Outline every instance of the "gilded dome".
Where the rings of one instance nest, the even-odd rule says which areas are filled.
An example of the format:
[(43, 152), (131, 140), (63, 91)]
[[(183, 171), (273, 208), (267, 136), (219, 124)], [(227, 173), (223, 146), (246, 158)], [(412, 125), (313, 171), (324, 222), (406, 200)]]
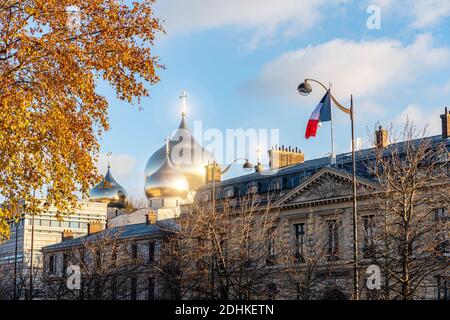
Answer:
[[(212, 154), (205, 150), (193, 137), (185, 122), (185, 113), (183, 113), (181, 122), (178, 128), (172, 134), (169, 141), (169, 153), (170, 161), (177, 170), (185, 176), (189, 183), (189, 187), (194, 190), (199, 186), (203, 185), (205, 180), (205, 166), (214, 160)], [(155, 152), (154, 152), (147, 162), (145, 169), (145, 177), (147, 178), (155, 172), (161, 167), (165, 160), (165, 146), (163, 146)]]
[(90, 193), (90, 200), (97, 202), (103, 202), (108, 204), (108, 207), (119, 208), (125, 208), (128, 196), (126, 190), (122, 186), (118, 184), (112, 176), (109, 164), (108, 169), (106, 174), (100, 183), (93, 188)]
[(165, 154), (165, 158), (161, 167), (147, 177), (145, 183), (145, 193), (148, 199), (153, 198), (176, 197), (185, 198), (189, 191), (189, 183), (186, 177), (172, 165), (168, 155), (168, 150)]

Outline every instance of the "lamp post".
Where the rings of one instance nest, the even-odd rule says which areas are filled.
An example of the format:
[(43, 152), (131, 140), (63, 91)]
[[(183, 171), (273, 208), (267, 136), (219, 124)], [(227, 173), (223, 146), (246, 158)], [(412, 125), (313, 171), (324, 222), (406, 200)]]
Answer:
[[(353, 199), (353, 268), (353, 296), (355, 300), (359, 300), (359, 280), (358, 257), (358, 241), (357, 218), (357, 191), (356, 170), (355, 147), (354, 118), (353, 97), (351, 94), (350, 108), (346, 108), (338, 102), (330, 92), (330, 96), (335, 105), (342, 111), (349, 114), (351, 120), (352, 150), (352, 169)], [(300, 94), (305, 96), (310, 94), (312, 92), (312, 88), (309, 82), (314, 82), (318, 84), (326, 90), (324, 91), (329, 91), (329, 89), (319, 81), (314, 79), (305, 79), (304, 82), (299, 85), (297, 89)]]

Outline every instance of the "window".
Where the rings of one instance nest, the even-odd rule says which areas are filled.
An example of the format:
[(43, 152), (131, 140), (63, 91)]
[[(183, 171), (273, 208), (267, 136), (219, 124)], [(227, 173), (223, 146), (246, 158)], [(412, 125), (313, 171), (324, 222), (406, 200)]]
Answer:
[(273, 181), (272, 181), (270, 186), (270, 190), (274, 191), (282, 189), (281, 188), (281, 184), (280, 180), (275, 180)]
[(130, 291), (130, 300), (137, 300), (137, 278), (131, 278)]
[(78, 229), (80, 227), (80, 223), (79, 222), (75, 222), (71, 221), (69, 224), (69, 227), (72, 229)]
[(304, 263), (305, 261), (304, 253), (305, 237), (305, 225), (304, 223), (300, 223), (298, 224), (294, 224), (295, 245), (296, 247), (296, 256), (298, 260), (299, 263)]
[(437, 300), (450, 300), (450, 280), (444, 277), (440, 276), (438, 276), (437, 279)]
[(210, 194), (208, 192), (204, 192), (206, 193), (203, 193), (202, 198), (203, 201), (206, 202), (210, 200)]
[(437, 244), (435, 249), (437, 251), (445, 256), (450, 256), (450, 241), (448, 238), (448, 228), (444, 226), (446, 226), (448, 222), (449, 217), (447, 208), (440, 208), (435, 210), (436, 229), (435, 230), (435, 239)]
[(155, 244), (154, 242), (150, 242), (149, 244), (148, 251), (148, 262), (152, 263), (153, 262), (155, 261)]
[(227, 198), (232, 198), (234, 195), (234, 190), (230, 188), (231, 189), (225, 189), (224, 193), (224, 197)]
[(368, 216), (364, 216), (363, 219), (364, 236), (363, 245), (363, 258), (367, 259), (370, 258), (374, 258), (375, 252), (374, 240), (375, 226), (374, 215), (370, 215)]
[(436, 220), (443, 220), (448, 219), (448, 212), (447, 208), (440, 208), (435, 210), (435, 216)]
[(64, 275), (66, 275), (68, 264), (68, 256), (67, 254), (63, 254), (63, 258), (62, 273)]
[(113, 277), (112, 275), (111, 282), (111, 299), (114, 300), (116, 299), (117, 295), (117, 279), (115, 275)]
[(132, 250), (132, 259), (137, 259), (137, 255), (138, 251), (137, 248), (138, 250), (137, 244), (133, 244), (131, 248)]
[(254, 194), (258, 192), (258, 185), (256, 184), (251, 184), (247, 186), (247, 194)]
[(336, 260), (338, 259), (339, 249), (339, 228), (338, 221), (336, 220), (328, 220), (327, 223), (327, 245), (329, 260)]
[(55, 255), (50, 255), (49, 258), (49, 263), (48, 270), (49, 274), (54, 274), (55, 272), (56, 260), (55, 262), (56, 258)]
[(60, 223), (60, 227), (65, 228), (69, 228), (69, 221), (61, 221)]
[(60, 222), (56, 220), (51, 220), (50, 222), (50, 226), (52, 227), (59, 228), (60, 226)]
[(274, 265), (275, 263), (276, 254), (275, 239), (275, 228), (272, 228), (268, 230), (267, 235), (267, 242), (268, 256), (266, 260), (266, 264), (269, 265)]
[(154, 300), (155, 298), (155, 282), (153, 277), (149, 277), (148, 280), (148, 288), (147, 299), (150, 300)]

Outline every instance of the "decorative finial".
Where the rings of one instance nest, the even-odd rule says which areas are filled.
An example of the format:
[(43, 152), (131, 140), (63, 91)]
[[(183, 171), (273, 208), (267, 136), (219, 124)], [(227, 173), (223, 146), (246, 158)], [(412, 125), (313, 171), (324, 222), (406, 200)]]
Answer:
[(187, 92), (184, 90), (180, 93), (182, 94), (178, 97), (182, 100), (182, 115), (183, 117), (186, 116), (186, 100), (188, 96)]
[(107, 155), (108, 169), (110, 169), (110, 158), (112, 154), (113, 153), (109, 152), (105, 155)]

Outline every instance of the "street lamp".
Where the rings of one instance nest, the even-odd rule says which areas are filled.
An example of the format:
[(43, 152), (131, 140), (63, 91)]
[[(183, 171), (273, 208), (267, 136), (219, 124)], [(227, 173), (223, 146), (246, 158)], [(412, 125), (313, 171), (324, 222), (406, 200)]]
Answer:
[[(354, 120), (353, 96), (351, 94), (351, 103), (350, 108), (346, 108), (337, 101), (330, 92), (330, 96), (335, 105), (342, 111), (350, 115), (351, 122), (352, 148), (352, 156), (353, 178), (352, 180), (353, 184), (353, 245), (354, 270), (354, 274), (353, 279), (354, 290), (353, 294), (355, 299), (358, 300), (359, 298), (359, 281), (358, 258), (358, 241), (357, 218), (357, 190), (356, 171), (355, 148)], [(312, 79), (305, 79), (304, 82), (299, 85), (297, 89), (300, 94), (304, 96), (308, 95), (312, 92), (312, 88), (309, 82), (314, 82), (318, 84), (322, 87), (329, 92), (329, 89), (319, 81)]]

